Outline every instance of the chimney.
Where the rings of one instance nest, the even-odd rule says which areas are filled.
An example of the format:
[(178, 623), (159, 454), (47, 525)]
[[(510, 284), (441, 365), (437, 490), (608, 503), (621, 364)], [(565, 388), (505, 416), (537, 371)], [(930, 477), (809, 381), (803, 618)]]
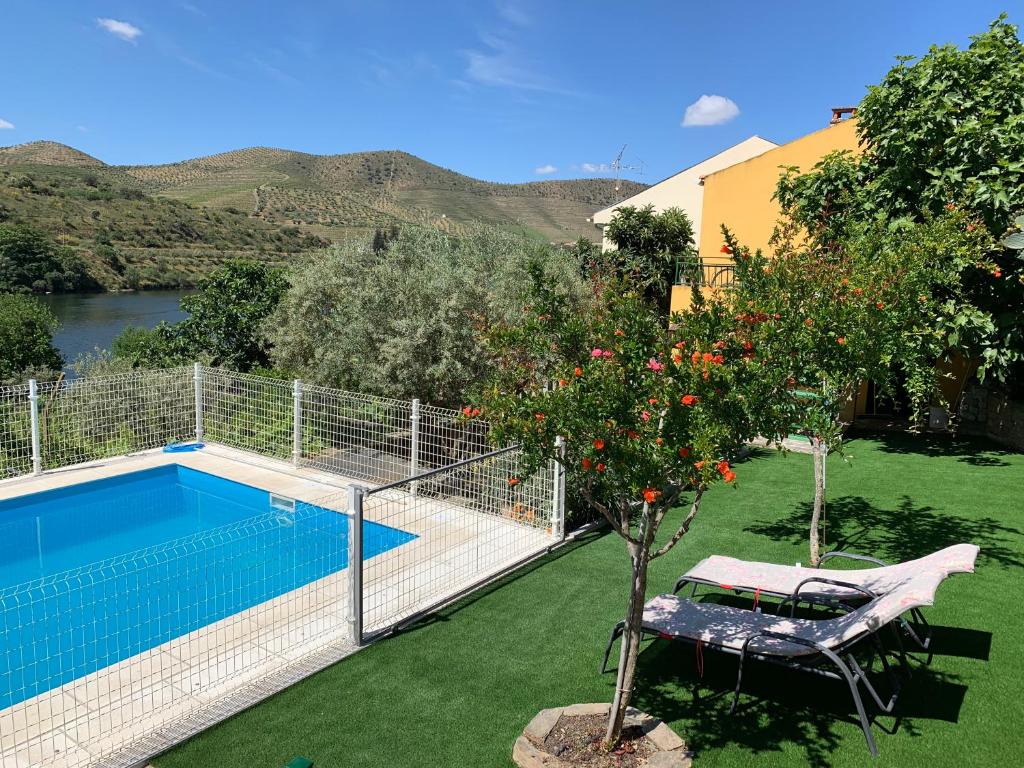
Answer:
[(830, 125), (834, 125), (841, 122), (845, 119), (850, 118), (855, 116), (857, 111), (857, 107), (834, 107), (832, 110), (832, 116), (830, 121)]

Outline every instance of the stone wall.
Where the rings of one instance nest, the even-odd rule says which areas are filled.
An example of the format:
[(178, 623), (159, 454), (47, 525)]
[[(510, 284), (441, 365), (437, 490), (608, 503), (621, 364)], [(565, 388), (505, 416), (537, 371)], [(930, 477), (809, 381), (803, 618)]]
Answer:
[(977, 384), (971, 384), (964, 392), (959, 412), (959, 430), (968, 434), (984, 434), (1009, 447), (1019, 450), (1024, 450), (1024, 402), (1012, 401), (1002, 394)]

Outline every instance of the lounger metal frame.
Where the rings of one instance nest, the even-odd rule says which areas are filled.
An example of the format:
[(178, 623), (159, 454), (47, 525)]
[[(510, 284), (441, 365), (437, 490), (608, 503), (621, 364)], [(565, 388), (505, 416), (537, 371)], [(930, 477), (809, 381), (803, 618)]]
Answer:
[[(683, 574), (676, 582), (673, 589), (673, 594), (678, 594), (681, 589), (688, 585), (692, 585), (690, 599), (696, 598), (698, 586), (707, 586), (731, 591), (737, 594), (757, 593), (764, 596), (780, 599), (783, 605), (788, 601), (793, 599), (803, 585), (809, 583), (829, 583), (855, 589), (855, 585), (811, 577), (801, 582), (793, 593), (789, 594), (762, 588), (743, 585), (726, 585), (709, 580), (689, 577)], [(908, 635), (922, 650), (929, 651), (933, 630), (919, 607), (909, 610), (911, 620), (900, 617), (899, 624)], [(836, 609), (851, 610), (866, 601), (853, 597), (851, 602), (846, 602), (835, 596), (818, 594), (805, 596), (798, 602), (819, 605)], [(828, 558), (845, 558), (865, 562), (884, 567), (891, 564), (873, 557), (840, 551), (832, 551), (821, 556), (817, 568)], [(798, 603), (794, 601), (793, 611)]]
[[(831, 648), (821, 643), (796, 636), (768, 630), (758, 630), (746, 638), (740, 650), (705, 640), (699, 640), (706, 647), (739, 657), (737, 677), (730, 713), (735, 712), (741, 690), (745, 659), (749, 658), (846, 682), (854, 702), (860, 724), (871, 755), (877, 758), (878, 752), (859, 688), (862, 684), (883, 714), (892, 714), (902, 685), (900, 679), (891, 666), (877, 631), (865, 631), (850, 639)], [(874, 652), (879, 658), (891, 689), (890, 697), (885, 702), (868, 678), (871, 663), (866, 671), (857, 661), (852, 652), (853, 648), (865, 640), (870, 640)], [(814, 654), (791, 656), (750, 650), (750, 643), (759, 638), (769, 638), (814, 649)], [(668, 634), (655, 627), (642, 625), (641, 634), (697, 645), (698, 639)], [(613, 628), (601, 663), (601, 672), (605, 673), (614, 642), (624, 631), (625, 621), (620, 621)], [(866, 600), (876, 599), (877, 595), (857, 585), (832, 580), (820, 579), (819, 581), (855, 590), (862, 593)], [(897, 643), (897, 650), (903, 666), (909, 676), (909, 665), (894, 624), (890, 623)], [(794, 599), (794, 612), (798, 599), (799, 587), (789, 599)], [(836, 670), (822, 666), (830, 663)], [(850, 606), (842, 606), (851, 611)]]

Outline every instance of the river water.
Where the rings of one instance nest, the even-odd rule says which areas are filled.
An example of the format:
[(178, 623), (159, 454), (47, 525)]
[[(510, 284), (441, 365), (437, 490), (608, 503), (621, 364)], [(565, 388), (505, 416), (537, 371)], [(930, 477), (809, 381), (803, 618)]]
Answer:
[(38, 297), (47, 304), (61, 322), (61, 327), (53, 339), (68, 367), (81, 354), (92, 352), (96, 349), (109, 349), (113, 340), (128, 326), (153, 327), (162, 321), (176, 322), (187, 316), (180, 310), (179, 301), (190, 291), (179, 290), (84, 294), (51, 294)]

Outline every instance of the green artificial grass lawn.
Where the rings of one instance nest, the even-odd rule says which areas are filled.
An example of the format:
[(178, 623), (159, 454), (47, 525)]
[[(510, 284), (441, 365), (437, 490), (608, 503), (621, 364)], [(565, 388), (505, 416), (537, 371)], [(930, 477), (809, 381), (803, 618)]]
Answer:
[[(983, 548), (976, 574), (952, 576), (940, 589), (935, 607), (925, 611), (935, 630), (932, 665), (916, 664), (898, 702), (899, 719), (880, 715), (873, 726), (881, 757), (871, 760), (844, 684), (758, 664), (747, 672), (740, 711), (728, 715), (729, 695), (735, 680), (736, 659), (706, 651), (698, 699), (694, 648), (654, 639), (642, 651), (634, 705), (668, 721), (696, 752), (696, 766), (1019, 766), (1024, 750), (1024, 457), (985, 442), (870, 434), (847, 443), (846, 458), (831, 456), (828, 469), (829, 545), (896, 561), (919, 556), (955, 542), (975, 542)], [(509, 766), (514, 739), (538, 709), (578, 702), (611, 700), (615, 673), (598, 674), (599, 661), (611, 626), (623, 615), (629, 566), (621, 539), (605, 532), (592, 534), (399, 635), (376, 644), (189, 741), (155, 761), (158, 768), (284, 766), (295, 754), (312, 758), (318, 766)], [(813, 489), (809, 455), (758, 453), (738, 467), (739, 486), (711, 491), (692, 530), (671, 553), (652, 564), (649, 596), (671, 589), (675, 578), (705, 555), (715, 553), (787, 563), (807, 560), (806, 528)]]

